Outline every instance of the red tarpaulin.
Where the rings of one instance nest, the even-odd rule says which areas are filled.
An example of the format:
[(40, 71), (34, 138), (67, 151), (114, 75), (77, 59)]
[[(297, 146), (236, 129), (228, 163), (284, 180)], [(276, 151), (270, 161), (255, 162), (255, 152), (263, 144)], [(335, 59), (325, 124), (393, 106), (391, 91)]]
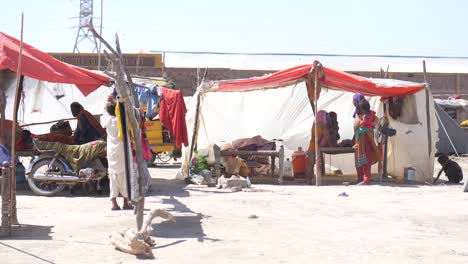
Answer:
[[(372, 79), (354, 75), (324, 67), (323, 67), (325, 78), (321, 83), (323, 87), (357, 93), (358, 92), (368, 96), (376, 96), (387, 97), (412, 94), (424, 88), (425, 84), (386, 79)], [(228, 81), (219, 83), (218, 87), (210, 90), (215, 92), (242, 91), (254, 90), (264, 88), (269, 88), (280, 87), (304, 80), (302, 78), (311, 71), (313, 64), (298, 66), (274, 73), (270, 75), (255, 78), (240, 80)]]
[[(109, 77), (105, 75), (101, 74), (62, 62), (39, 50), (23, 42), (22, 65), (21, 74), (34, 79), (57, 83), (75, 84), (82, 93), (86, 96), (102, 85), (108, 85), (109, 81)], [(19, 40), (4, 33), (0, 32), (0, 70), (7, 68), (13, 71), (17, 71), (20, 46)]]

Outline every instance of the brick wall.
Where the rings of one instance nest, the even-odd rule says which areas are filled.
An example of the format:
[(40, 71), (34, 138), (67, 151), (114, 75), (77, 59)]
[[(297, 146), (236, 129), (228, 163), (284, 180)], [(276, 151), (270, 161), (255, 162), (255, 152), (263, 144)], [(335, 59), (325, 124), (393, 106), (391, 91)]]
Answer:
[[(446, 98), (448, 95), (459, 94), (463, 94), (463, 98), (468, 99), (468, 74), (434, 73), (427, 73), (427, 80), (430, 85), (431, 90), (435, 97), (442, 97)], [(179, 88), (183, 91), (184, 96), (192, 95), (195, 91), (197, 83), (197, 68), (166, 68), (165, 73), (168, 78), (174, 81)], [(208, 69), (206, 80), (217, 80), (236, 79), (249, 78), (271, 73), (273, 71), (249, 70), (233, 70), (225, 68)], [(389, 78), (397, 79), (415, 82), (424, 82), (424, 77), (422, 73), (389, 73)], [(159, 68), (137, 68), (131, 67), (127, 70), (132, 74), (155, 77), (162, 76), (162, 70)], [(380, 78), (380, 72), (351, 72), (364, 77)], [(199, 75), (201, 79), (205, 69), (199, 69)]]

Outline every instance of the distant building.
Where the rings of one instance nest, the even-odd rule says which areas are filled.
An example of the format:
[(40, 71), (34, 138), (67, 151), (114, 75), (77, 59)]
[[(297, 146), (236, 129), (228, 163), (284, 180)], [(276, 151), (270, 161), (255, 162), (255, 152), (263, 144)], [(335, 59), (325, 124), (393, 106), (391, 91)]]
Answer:
[[(310, 64), (317, 60), (326, 66), (362, 76), (376, 78), (380, 78), (382, 69), (385, 73), (388, 67), (388, 78), (392, 78), (417, 82), (424, 82), (422, 61), (426, 60), (427, 74), (427, 79), (434, 97), (443, 98), (456, 94), (468, 100), (468, 58), (436, 57), (380, 56), (366, 56), (290, 54), (237, 54), (215, 53), (181, 52), (155, 52), (140, 54), (125, 54), (127, 67), (131, 74), (146, 76), (164, 76), (175, 82), (185, 95), (192, 95), (206, 68), (209, 68), (205, 80), (214, 80), (248, 78), (262, 75), (302, 64)], [(75, 54), (51, 53), (51, 55), (65, 62), (89, 69), (97, 69), (97, 54)], [(103, 55), (100, 60), (105, 66), (105, 59)]]

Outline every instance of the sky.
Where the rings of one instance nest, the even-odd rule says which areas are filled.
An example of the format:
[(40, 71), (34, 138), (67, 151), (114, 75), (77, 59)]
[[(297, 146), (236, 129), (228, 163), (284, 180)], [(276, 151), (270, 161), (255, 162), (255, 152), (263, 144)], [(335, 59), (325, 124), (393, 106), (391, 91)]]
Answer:
[[(110, 44), (115, 42), (114, 34), (118, 33), (123, 52), (168, 51), (256, 53), (340, 54), (345, 55), (437, 56), (468, 57), (468, 1), (458, 0), (340, 0), (231, 0), (103, 0), (103, 36)], [(78, 30), (79, 0), (20, 0), (12, 1), (2, 0), (2, 14), (0, 18), (0, 31), (20, 38), (20, 15), (24, 11), (24, 41), (46, 52), (72, 52)], [(101, 0), (94, 0), (95, 25), (99, 25)], [(92, 51), (88, 42), (84, 41), (78, 46), (81, 52)]]

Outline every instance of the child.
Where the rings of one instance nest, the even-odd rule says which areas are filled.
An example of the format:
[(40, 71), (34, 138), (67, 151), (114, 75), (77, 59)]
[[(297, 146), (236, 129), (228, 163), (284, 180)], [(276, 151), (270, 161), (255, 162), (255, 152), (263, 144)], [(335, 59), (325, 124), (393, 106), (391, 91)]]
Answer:
[(449, 181), (449, 183), (458, 183), (463, 180), (463, 173), (461, 168), (458, 163), (449, 159), (447, 155), (442, 155), (438, 157), (438, 162), (441, 164), (442, 168), (439, 172), (437, 177), (434, 181), (434, 183), (436, 183), (440, 176), (443, 170)]

